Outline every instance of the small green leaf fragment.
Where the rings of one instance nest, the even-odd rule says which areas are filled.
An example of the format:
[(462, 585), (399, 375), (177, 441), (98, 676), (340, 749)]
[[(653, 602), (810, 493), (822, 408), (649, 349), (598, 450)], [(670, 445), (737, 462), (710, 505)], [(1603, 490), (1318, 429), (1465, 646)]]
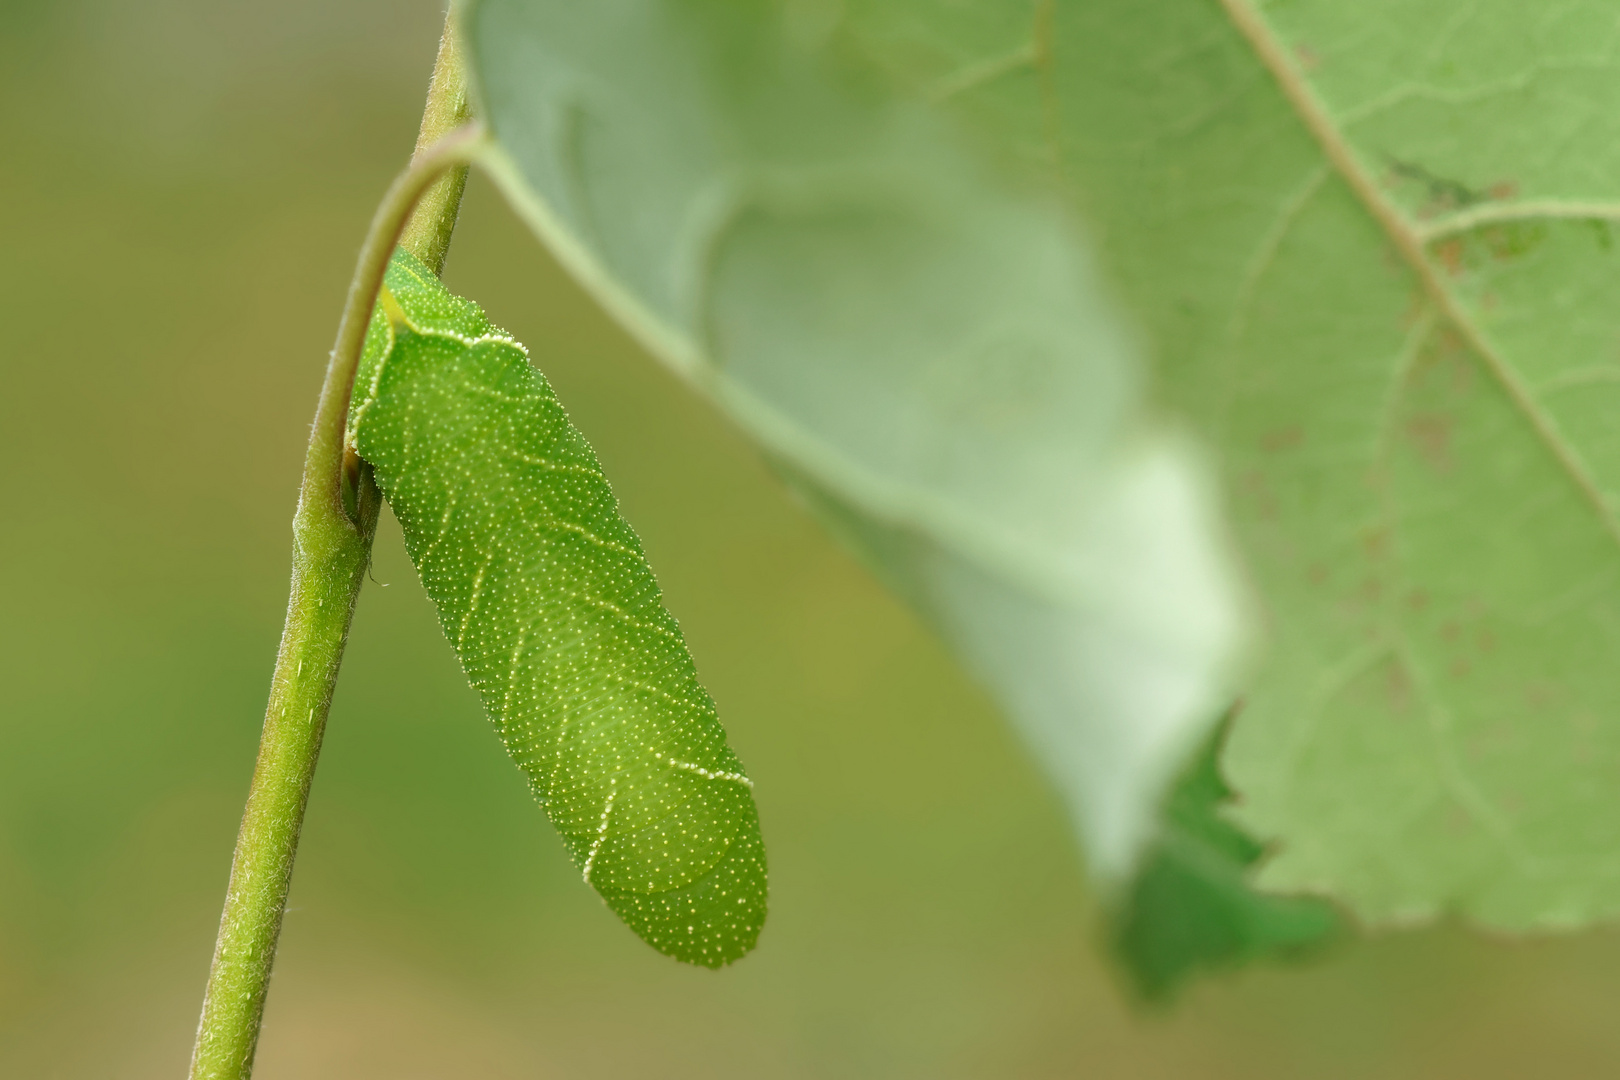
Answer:
[(1195, 970), (1234, 967), (1264, 957), (1296, 957), (1337, 939), (1344, 927), (1334, 906), (1320, 899), (1260, 893), (1251, 887), (1247, 874), (1264, 852), (1258, 843), (1220, 816), (1220, 809), (1233, 795), (1219, 770), (1219, 753), (1228, 726), (1224, 723), (1178, 781), (1165, 805), (1162, 834), (1147, 855), (1121, 906), (1111, 915), (1109, 930), (1112, 947), (1138, 991), (1149, 1000), (1168, 999)]
[(520, 345), (489, 324), (477, 306), (450, 294), (426, 267), (403, 250), (396, 252), (369, 333), (351, 414), (351, 440), (369, 464), (402, 527), (409, 553), (438, 611), (440, 622), (506, 746), (559, 831), (584, 877), (637, 933), (659, 950), (686, 962), (717, 968), (752, 949), (766, 913), (766, 870), (752, 786), (726, 739), (676, 623), (667, 611), (634, 531), (623, 519), (594, 455)]

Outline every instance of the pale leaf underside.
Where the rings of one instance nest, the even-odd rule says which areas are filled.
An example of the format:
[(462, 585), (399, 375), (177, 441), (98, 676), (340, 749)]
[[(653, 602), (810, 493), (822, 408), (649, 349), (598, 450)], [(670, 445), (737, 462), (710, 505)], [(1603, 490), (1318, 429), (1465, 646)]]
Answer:
[(1041, 166), (1106, 228), (1105, 260), (1155, 338), (1164, 389), (1220, 446), (1241, 539), (1266, 602), (1271, 648), (1226, 752), (1244, 823), (1276, 846), (1261, 881), (1340, 896), (1367, 921), (1407, 921), (1454, 909), (1499, 928), (1561, 927), (1620, 912), (1620, 428), (1620, 262), (1610, 231), (1620, 217), (1620, 15), (1611, 4), (1313, 0), (1260, 6), (1247, 0), (1103, 0), (1079, 5), (863, 0), (844, 25), (874, 58)]
[(486, 162), (519, 211), (602, 302), (658, 356), (724, 408), (879, 572), (927, 614), (1017, 722), (1068, 801), (1094, 871), (1105, 885), (1120, 888), (1153, 835), (1158, 804), (1183, 762), (1229, 701), (1245, 616), (1196, 442), (1152, 417), (1136, 340), (1101, 283), (1070, 214), (984, 164), (935, 113), (848, 64), (836, 41), (837, 5), (689, 4), (655, 0), (477, 0), (463, 18), (481, 112), (500, 144)]

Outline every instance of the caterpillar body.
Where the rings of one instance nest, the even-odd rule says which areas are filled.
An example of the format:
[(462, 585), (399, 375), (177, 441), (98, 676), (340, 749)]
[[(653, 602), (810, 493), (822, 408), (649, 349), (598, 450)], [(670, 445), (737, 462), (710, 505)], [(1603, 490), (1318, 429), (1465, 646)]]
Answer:
[(463, 667), (505, 745), (558, 830), (583, 876), (623, 920), (652, 946), (683, 961), (717, 968), (752, 949), (766, 914), (766, 866), (751, 782), (729, 746), (675, 620), (669, 615), (636, 535), (622, 517), (596, 457), (520, 344), (490, 325), (477, 305), (452, 295), (424, 265), (401, 250), (394, 255), (369, 333), (350, 413), (350, 441), (374, 474), (404, 532), (406, 547)]

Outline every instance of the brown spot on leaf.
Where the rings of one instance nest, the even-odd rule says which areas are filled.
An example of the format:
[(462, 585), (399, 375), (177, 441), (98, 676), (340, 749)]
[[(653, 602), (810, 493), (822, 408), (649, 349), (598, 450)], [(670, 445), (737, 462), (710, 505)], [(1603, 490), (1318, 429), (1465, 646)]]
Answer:
[(1262, 435), (1260, 443), (1262, 450), (1269, 453), (1273, 453), (1299, 446), (1304, 441), (1304, 431), (1298, 424), (1271, 430)]
[(1388, 706), (1392, 712), (1399, 714), (1407, 712), (1411, 704), (1412, 690), (1410, 678), (1402, 665), (1397, 662), (1386, 665), (1386, 674), (1384, 690)]
[(1449, 471), (1451, 464), (1449, 453), (1452, 430), (1452, 419), (1444, 414), (1426, 413), (1415, 415), (1409, 419), (1406, 426), (1407, 434), (1427, 463), (1437, 471)]
[(1406, 603), (1409, 609), (1414, 612), (1421, 612), (1426, 608), (1429, 602), (1429, 594), (1421, 588), (1413, 588), (1406, 597)]
[(1453, 276), (1460, 276), (1464, 268), (1464, 251), (1462, 242), (1458, 239), (1453, 238), (1442, 241), (1435, 246), (1435, 254), (1447, 271)]
[(1507, 199), (1515, 197), (1519, 192), (1519, 185), (1514, 180), (1502, 180), (1490, 186), (1486, 192), (1490, 199)]
[(1258, 469), (1250, 469), (1243, 473), (1240, 480), (1240, 489), (1251, 501), (1257, 515), (1263, 520), (1275, 520), (1278, 512), (1277, 503), (1264, 472)]
[(1463, 354), (1467, 348), (1467, 344), (1455, 327), (1448, 325), (1436, 336), (1436, 345), (1435, 352), (1436, 356), (1442, 359), (1451, 359)]
[(1390, 552), (1392, 541), (1391, 530), (1386, 526), (1376, 526), (1362, 532), (1361, 541), (1364, 552), (1369, 559), (1377, 560), (1387, 557)]

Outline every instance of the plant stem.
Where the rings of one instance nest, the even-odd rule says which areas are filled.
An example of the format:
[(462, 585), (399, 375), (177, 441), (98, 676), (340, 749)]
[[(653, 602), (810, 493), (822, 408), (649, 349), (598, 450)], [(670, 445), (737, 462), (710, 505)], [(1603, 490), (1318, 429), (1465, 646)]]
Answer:
[[(459, 38), (453, 18), (447, 18), (435, 64), (428, 97), (415, 149), (415, 157), (420, 158), (440, 139), (470, 119), (470, 109)], [(423, 196), (398, 242), (439, 275), (442, 271), (469, 169), (464, 165), (453, 168), (437, 180)]]
[(302, 822), (347, 633), (369, 559), (381, 499), (370, 472), (346, 447), (347, 412), (366, 329), (389, 258), (411, 216), (412, 251), (436, 268), (442, 264), (459, 205), (467, 164), (483, 137), (476, 123), (444, 132), (445, 117), (465, 116), (465, 85), (457, 52), (446, 28), (423, 123), (423, 138), (411, 165), (391, 186), (373, 218), (348, 294), (311, 433), (295, 520), (291, 595), (250, 792), (235, 851), (228, 890), (191, 1066), (191, 1080), (245, 1080), (250, 1077), (268, 984)]

